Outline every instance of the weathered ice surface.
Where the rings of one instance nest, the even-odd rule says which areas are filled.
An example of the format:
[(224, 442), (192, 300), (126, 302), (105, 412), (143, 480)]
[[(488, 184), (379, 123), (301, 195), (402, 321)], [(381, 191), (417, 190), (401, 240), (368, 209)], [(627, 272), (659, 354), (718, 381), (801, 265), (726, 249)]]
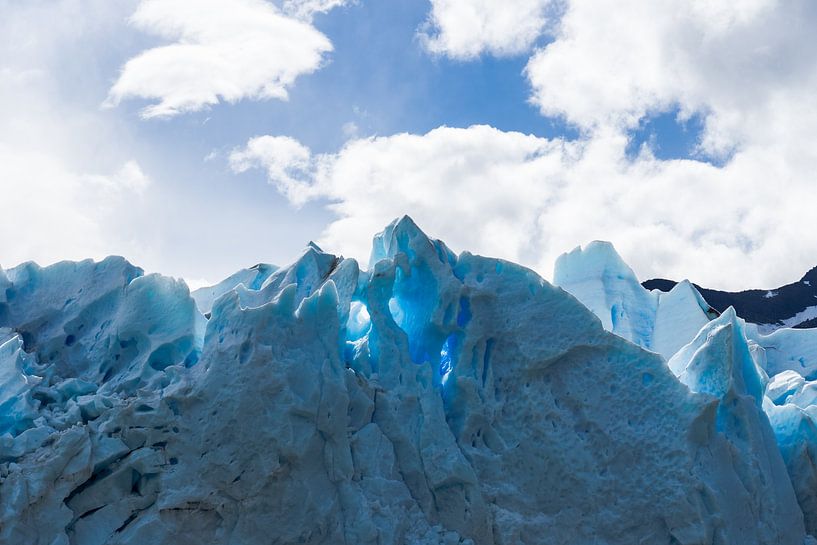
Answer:
[[(596, 241), (562, 255), (557, 261), (554, 273), (554, 283), (569, 292), (597, 315), (606, 329), (638, 345), (658, 353), (668, 360), (680, 349), (694, 338), (702, 327), (718, 315), (692, 284), (686, 280), (672, 284), (672, 290), (665, 292), (655, 289), (648, 291), (642, 287), (633, 271), (620, 257), (610, 243)], [(770, 377), (786, 370), (793, 370), (809, 379), (817, 378), (817, 329), (780, 328), (766, 335), (761, 332), (764, 328), (755, 324), (745, 323), (745, 336), (755, 345), (752, 349), (762, 348), (763, 367)]]
[[(521, 266), (464, 253), (458, 256), (403, 217), (376, 236), (368, 270), (309, 245), (297, 262), (284, 268), (247, 269), (192, 298), (183, 282), (143, 273), (120, 259), (10, 269), (0, 280), (0, 543), (41, 545), (162, 544), (577, 544), (803, 544), (806, 537), (800, 506), (814, 500), (787, 478), (804, 460), (802, 452), (781, 453), (761, 405), (766, 381), (736, 319), (723, 319), (677, 362), (683, 380), (678, 380), (662, 357), (605, 330), (597, 317), (573, 297)], [(671, 332), (674, 318), (659, 313), (642, 337), (654, 342), (659, 322)], [(642, 332), (640, 319), (628, 309), (629, 331)], [(701, 305), (680, 293), (677, 306)]]
[[(717, 426), (737, 454), (734, 464), (742, 481), (743, 494), (757, 498), (751, 513), (766, 513), (771, 508), (767, 498), (788, 496), (791, 482), (810, 534), (817, 533), (817, 381), (817, 329), (778, 329), (767, 335), (759, 331), (765, 328), (739, 319), (730, 306), (715, 320), (709, 306), (688, 281), (674, 284), (670, 292), (647, 291), (640, 286), (633, 272), (621, 259), (609, 243), (595, 242), (562, 256), (556, 265), (555, 280), (597, 314), (607, 329), (635, 343), (660, 353), (668, 360), (669, 367), (691, 391), (712, 395), (719, 399)], [(772, 518), (779, 520), (787, 515), (783, 510)], [(771, 449), (770, 432), (779, 448)], [(750, 466), (745, 465), (745, 459), (753, 459)], [(787, 470), (789, 480), (782, 475)]]
[(817, 382), (806, 380), (794, 370), (786, 370), (773, 377), (767, 387), (764, 408), (771, 422), (780, 449), (804, 515), (806, 527), (811, 535), (817, 534)]
[(773, 543), (776, 530), (767, 531), (780, 523), (795, 526), (800, 525), (801, 515), (791, 504), (793, 489), (767, 417), (763, 410), (763, 399), (766, 376), (758, 364), (744, 330), (744, 325), (731, 307), (718, 318), (704, 326), (693, 341), (678, 352), (667, 365), (691, 391), (708, 394), (720, 400), (717, 411), (716, 428), (728, 442), (733, 455), (732, 464), (741, 482), (734, 493), (742, 495), (751, 506), (750, 510), (734, 512), (731, 516), (742, 519), (747, 528), (756, 525), (757, 534), (765, 536), (762, 542)]

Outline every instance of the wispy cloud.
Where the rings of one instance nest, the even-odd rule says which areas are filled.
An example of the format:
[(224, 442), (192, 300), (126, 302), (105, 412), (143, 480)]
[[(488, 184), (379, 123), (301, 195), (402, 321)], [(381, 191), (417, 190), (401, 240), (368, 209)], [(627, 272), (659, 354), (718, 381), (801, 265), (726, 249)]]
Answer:
[(293, 138), (282, 136), (260, 136), (249, 140), (245, 148), (233, 151), (229, 157), (230, 165), (235, 172), (244, 172), (252, 168), (262, 168), (266, 170), (269, 180), (292, 202), (301, 205), (315, 195), (313, 184), (315, 166), (311, 151)]
[(153, 102), (142, 110), (143, 118), (169, 117), (206, 108), (222, 101), (231, 103), (246, 99), (287, 99), (289, 90), (298, 76), (316, 71), (325, 60), (325, 54), (333, 49), (329, 39), (312, 26), (307, 20), (317, 11), (324, 11), (343, 3), (291, 1), (286, 6), (302, 19), (287, 15), (274, 5), (263, 0), (142, 0), (129, 22), (141, 30), (173, 42), (141, 52), (125, 63), (117, 80), (110, 90), (106, 105), (115, 106), (123, 100), (137, 98)]

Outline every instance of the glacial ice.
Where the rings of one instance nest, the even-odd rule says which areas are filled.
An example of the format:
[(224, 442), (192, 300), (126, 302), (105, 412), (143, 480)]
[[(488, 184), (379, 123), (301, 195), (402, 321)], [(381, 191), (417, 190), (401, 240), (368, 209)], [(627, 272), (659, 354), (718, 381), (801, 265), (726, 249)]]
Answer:
[[(635, 290), (633, 273), (607, 249), (584, 266), (581, 254), (559, 279), (576, 298), (519, 265), (465, 253), (457, 255), (404, 217), (375, 237), (369, 269), (310, 244), (294, 264), (280, 269), (264, 266), (243, 270), (214, 287), (190, 294), (183, 282), (143, 272), (120, 258), (38, 267), (29, 263), (0, 276), (0, 525), (0, 543), (41, 545), (164, 544), (573, 544), (802, 544), (817, 519), (813, 465), (814, 425), (807, 408), (788, 403), (807, 383), (766, 380), (761, 349), (746, 336), (747, 326), (728, 312), (714, 322), (690, 285), (668, 296)], [(763, 394), (773, 386), (781, 391), (774, 402)], [(690, 318), (705, 327), (691, 332)]]
[(764, 401), (764, 408), (770, 420), (777, 442), (803, 513), (806, 530), (811, 535), (817, 534), (817, 427), (815, 421), (817, 407), (812, 405), (803, 409), (792, 403), (774, 404), (767, 397)]
[(697, 333), (715, 314), (689, 281), (681, 281), (669, 292), (649, 291), (642, 287), (633, 271), (621, 258), (609, 242), (593, 241), (584, 248), (578, 247), (558, 258), (554, 271), (554, 284), (566, 290), (597, 315), (606, 329), (642, 347), (660, 354), (667, 360), (684, 345), (694, 338)]
[[(742, 486), (735, 487), (736, 493), (746, 494), (745, 501), (752, 505), (750, 512), (734, 512), (728, 516), (745, 517), (744, 524), (751, 525), (755, 518), (754, 513), (778, 508), (772, 519), (777, 523), (788, 519), (787, 524), (797, 524), (799, 516), (793, 516), (787, 501), (791, 496), (793, 488), (767, 416), (763, 409), (764, 388), (767, 381), (765, 373), (758, 365), (745, 333), (744, 325), (731, 307), (718, 318), (705, 325), (694, 339), (671, 358), (667, 365), (691, 391), (711, 395), (720, 401), (717, 409), (716, 428), (729, 443), (730, 449), (735, 455), (732, 463), (736, 470)], [(758, 520), (758, 532), (762, 531), (763, 520)], [(774, 542), (769, 534), (768, 542)]]
[[(609, 243), (594, 242), (564, 255), (557, 261), (554, 277), (556, 282), (580, 300), (598, 316), (605, 328), (639, 345), (662, 354), (668, 361), (668, 367), (691, 391), (710, 395), (720, 400), (717, 412), (717, 429), (730, 444), (730, 449), (741, 454), (734, 459), (745, 491), (752, 497), (788, 496), (791, 482), (804, 517), (806, 529), (810, 534), (817, 534), (817, 381), (812, 381), (817, 373), (817, 330), (781, 328), (765, 336), (759, 326), (740, 319), (731, 307), (717, 318), (689, 281), (678, 283), (671, 292), (648, 291), (641, 287), (635, 275)], [(769, 507), (755, 502), (754, 512)], [(784, 479), (780, 456), (790, 478)], [(742, 464), (747, 458), (753, 460), (751, 467)]]
[(817, 329), (796, 329), (784, 328), (778, 329), (767, 335), (762, 334), (753, 329), (749, 332), (751, 337), (764, 348), (765, 352), (767, 373), (772, 376), (787, 370), (792, 370), (808, 379), (817, 379)]
[(215, 300), (226, 293), (242, 285), (251, 290), (259, 290), (270, 275), (278, 269), (273, 265), (261, 263), (252, 267), (238, 271), (215, 285), (201, 288), (192, 292), (191, 295), (195, 301), (197, 306), (201, 313), (206, 314), (210, 313)]
[(36, 367), (32, 357), (23, 350), (23, 343), (21, 338), (8, 329), (1, 329), (0, 334), (0, 435), (5, 434), (17, 435), (33, 426), (33, 422), (37, 416), (37, 404), (32, 395), (32, 389), (41, 379), (35, 375)]
[[(649, 291), (642, 287), (634, 272), (621, 258), (610, 243), (595, 241), (582, 248), (577, 248), (563, 255), (557, 260), (554, 272), (554, 283), (567, 291), (597, 315), (606, 329), (649, 350), (659, 353), (667, 360), (696, 336), (701, 328), (718, 315), (688, 280), (677, 283), (670, 292)], [(817, 378), (817, 329), (801, 329), (781, 328), (765, 335), (759, 325), (744, 322), (742, 327), (753, 351), (762, 350), (757, 356), (766, 360), (760, 365), (770, 377), (786, 370), (792, 370), (809, 379)]]
[(766, 387), (765, 394), (772, 403), (779, 405), (785, 404), (792, 396), (799, 395), (806, 384), (806, 380), (801, 375), (794, 371), (786, 370), (772, 377)]

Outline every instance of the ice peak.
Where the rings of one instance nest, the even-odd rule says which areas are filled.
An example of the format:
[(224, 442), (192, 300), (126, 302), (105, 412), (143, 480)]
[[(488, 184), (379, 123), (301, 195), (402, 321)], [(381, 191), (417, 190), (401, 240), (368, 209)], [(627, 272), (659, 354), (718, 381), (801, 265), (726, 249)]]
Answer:
[(731, 391), (752, 396), (760, 407), (767, 377), (753, 355), (753, 342), (746, 337), (745, 322), (738, 317), (733, 307), (729, 307), (717, 318), (704, 325), (694, 339), (671, 358), (668, 366), (686, 384), (694, 391), (700, 391), (721, 397), (725, 396)]
[(590, 278), (597, 278), (603, 276), (615, 276), (623, 280), (637, 280), (635, 274), (619, 255), (612, 243), (605, 241), (596, 240), (591, 242), (583, 247), (579, 246), (557, 258), (554, 270), (554, 283), (558, 285), (575, 283)]
[(456, 265), (457, 256), (447, 246), (444, 242), (431, 238), (423, 232), (409, 216), (403, 216), (390, 224), (373, 238), (372, 249), (369, 264), (369, 269), (374, 269), (378, 261), (389, 258), (394, 258), (397, 254), (402, 253), (410, 260), (422, 255), (424, 259), (436, 259), (452, 268)]
[(369, 265), (370, 270), (380, 260), (392, 257), (399, 252), (413, 254), (418, 246), (431, 243), (429, 238), (407, 214), (400, 218), (396, 219), (386, 226), (383, 231), (375, 235), (373, 239)]
[(605, 329), (623, 337), (638, 345), (656, 352), (668, 359), (680, 348), (690, 341), (711, 317), (710, 308), (693, 285), (687, 281), (678, 283), (667, 293), (658, 290), (648, 291), (640, 283), (632, 269), (624, 262), (611, 243), (602, 241), (594, 241), (584, 247), (579, 247), (559, 257), (554, 270), (554, 283), (572, 294), (599, 317)]
[(554, 272), (554, 284), (569, 292), (598, 316), (605, 328), (645, 348), (652, 348), (652, 331), (654, 326), (657, 300), (640, 285), (634, 272), (621, 258), (611, 243), (602, 241), (594, 241), (584, 247), (578, 247), (568, 253), (561, 255), (556, 262)]
[[(372, 270), (308, 245), (295, 262), (280, 269), (262, 265), (243, 270), (194, 297), (209, 304), (208, 319), (199, 313), (184, 283), (156, 275), (146, 276), (118, 261), (26, 270), (11, 275), (0, 307), (0, 404), (0, 502), (0, 543), (59, 543), (175, 543), (181, 534), (198, 543), (316, 542), (401, 544), (554, 542), (626, 544), (639, 539), (660, 543), (802, 544), (803, 523), (770, 430), (751, 396), (741, 394), (736, 405), (693, 392), (678, 381), (661, 358), (607, 331), (578, 299), (595, 300), (615, 331), (648, 347), (674, 326), (664, 311), (689, 309), (703, 313), (686, 285), (664, 296), (645, 292), (608, 243), (595, 243), (563, 260), (576, 299), (522, 266), (463, 252), (459, 257), (404, 216), (374, 238)], [(693, 360), (736, 345), (723, 336), (736, 332), (734, 313), (725, 313), (705, 352), (692, 350)], [(731, 380), (746, 358), (735, 349), (723, 351), (722, 362), (700, 360)], [(632, 471), (634, 459), (645, 471)]]

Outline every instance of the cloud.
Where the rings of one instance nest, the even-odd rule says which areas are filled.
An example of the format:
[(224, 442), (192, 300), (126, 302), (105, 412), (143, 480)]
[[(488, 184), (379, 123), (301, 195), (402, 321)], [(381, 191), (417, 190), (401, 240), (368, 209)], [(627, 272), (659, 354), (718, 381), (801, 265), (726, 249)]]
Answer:
[(360, 128), (354, 121), (350, 121), (343, 124), (341, 128), (343, 134), (349, 139), (357, 137), (360, 132)]
[[(242, 170), (254, 166), (266, 168), (271, 182), (278, 184), (297, 204), (309, 199), (328, 199), (335, 216), (319, 242), (329, 249), (367, 261), (370, 235), (401, 214), (411, 214), (430, 235), (442, 238), (454, 248), (510, 259), (534, 268), (548, 277), (558, 254), (594, 239), (612, 240), (642, 278), (657, 276), (688, 277), (712, 286), (738, 288), (778, 285), (795, 279), (814, 264), (817, 242), (811, 211), (816, 160), (806, 168), (782, 165), (776, 149), (739, 152), (723, 168), (695, 160), (659, 161), (646, 150), (633, 161), (626, 157), (627, 136), (613, 130), (597, 131), (593, 137), (576, 141), (553, 140), (480, 126), (465, 128), (441, 127), (423, 135), (404, 134), (353, 140), (335, 154), (312, 155), (288, 139), (255, 138), (248, 147), (235, 153)], [(282, 152), (284, 143), (298, 153), (291, 161)], [(293, 181), (287, 171), (295, 165), (299, 174)]]
[(432, 53), (443, 54), (456, 59), (473, 59), (484, 53), (500, 56), (516, 55), (528, 51), (544, 30), (546, 21), (546, 11), (552, 0), (506, 0), (499, 2), (492, 0), (431, 0), (432, 8), (426, 23), (421, 31), (420, 36), (426, 48)]
[(344, 6), (356, 1), (354, 0), (283, 0), (282, 9), (288, 15), (307, 21), (311, 21), (314, 16), (319, 13), (326, 13), (335, 8)]
[[(549, 44), (534, 51), (525, 71), (533, 89), (531, 99), (545, 116), (560, 116), (580, 129), (578, 140), (548, 139), (480, 126), (459, 129), (442, 127), (421, 135), (403, 134), (351, 140), (337, 153), (315, 155), (296, 142), (275, 137), (258, 137), (233, 154), (243, 170), (260, 166), (294, 204), (326, 200), (336, 216), (320, 241), (327, 247), (359, 258), (367, 256), (370, 234), (395, 217), (409, 213), (429, 232), (456, 247), (519, 261), (549, 276), (554, 259), (562, 252), (594, 239), (612, 240), (642, 278), (655, 276), (688, 277), (710, 286), (733, 289), (774, 286), (793, 281), (814, 264), (817, 247), (812, 208), (817, 168), (817, 109), (812, 98), (817, 85), (817, 5), (806, 0), (743, 0), (736, 2), (671, 2), (667, 0), (605, 0), (598, 2), (559, 2), (563, 15), (554, 26), (544, 22), (545, 2), (511, 4), (433, 1), (425, 43), (431, 51), (467, 60), (483, 53), (510, 54), (527, 50), (541, 32), (549, 32)], [(681, 121), (696, 114), (704, 120), (697, 156), (686, 160), (658, 160), (645, 145), (636, 158), (627, 152), (632, 130), (646, 117), (676, 110)]]
[(484, 52), (502, 55), (527, 52), (541, 34), (548, 43), (534, 51), (525, 70), (532, 87), (531, 101), (547, 117), (562, 117), (586, 133), (602, 126), (623, 130), (633, 129), (647, 116), (677, 110), (681, 122), (697, 113), (706, 122), (697, 150), (705, 157), (723, 159), (740, 147), (802, 141), (810, 136), (817, 122), (816, 108), (806, 108), (817, 86), (817, 4), (808, 0), (728, 0), (676, 2), (671, 0), (600, 0), (596, 2), (528, 0), (513, 2), (473, 2), (465, 0), (432, 0), (424, 42), (431, 51), (462, 59), (474, 59)]
[[(102, 258), (110, 252), (140, 256), (145, 243), (139, 239), (138, 217), (142, 200), (150, 195), (152, 181), (123, 143), (129, 139), (112, 121), (92, 107), (90, 111), (84, 109), (70, 97), (89, 94), (93, 72), (87, 68), (99, 60), (95, 40), (107, 41), (106, 32), (123, 18), (122, 8), (104, 0), (46, 2), (34, 0), (7, 8), (0, 24), (0, 120), (0, 192), (3, 196), (0, 225), (5, 240), (0, 249), (0, 264), (6, 268), (31, 259), (45, 264), (64, 259)], [(71, 77), (73, 70), (88, 76), (79, 80)], [(80, 47), (81, 37), (89, 41)]]
[(230, 164), (234, 172), (244, 172), (252, 168), (262, 168), (266, 170), (268, 177), (289, 200), (298, 205), (302, 204), (311, 198), (315, 192), (310, 184), (313, 176), (314, 167), (311, 151), (293, 138), (280, 136), (263, 136), (250, 139), (243, 150), (234, 150), (229, 157)]
[(137, 162), (133, 160), (129, 160), (116, 172), (108, 176), (102, 175), (86, 175), (82, 178), (92, 186), (112, 192), (120, 192), (124, 191), (131, 192), (136, 195), (144, 194), (146, 190), (152, 183), (150, 179), (145, 175)]
[(678, 108), (683, 118), (697, 112), (705, 117), (705, 129), (700, 143), (702, 152), (721, 157), (739, 147), (755, 144), (772, 145), (781, 139), (790, 140), (790, 130), (812, 132), (817, 124), (815, 108), (802, 108), (809, 101), (817, 84), (817, 38), (817, 4), (808, 0), (763, 0), (674, 2), (669, 0), (601, 0), (593, 3), (570, 1), (555, 33), (554, 40), (531, 57), (526, 71), (533, 88), (532, 100), (546, 116), (562, 116), (587, 131), (601, 125), (632, 128), (645, 116)]
[(336, 0), (288, 1), (284, 6), (305, 21), (286, 15), (276, 6), (263, 0), (142, 0), (130, 20), (131, 24), (142, 31), (156, 35), (172, 42), (142, 52), (125, 63), (117, 80), (110, 90), (106, 105), (113, 106), (126, 99), (139, 98), (154, 102), (142, 110), (143, 118), (169, 117), (188, 112), (198, 111), (223, 101), (232, 103), (245, 99), (287, 99), (289, 90), (298, 76), (316, 71), (325, 60), (324, 55), (333, 49), (330, 40), (307, 22), (315, 12), (325, 11), (343, 3)]
[[(366, 259), (370, 235), (396, 216), (411, 213), (427, 231), (455, 247), (521, 261), (548, 276), (557, 254), (596, 238), (612, 240), (641, 276), (689, 277), (718, 288), (772, 287), (795, 279), (814, 263), (817, 247), (812, 211), (817, 169), (817, 107), (812, 99), (817, 85), (817, 4), (805, 0), (651, 1), (468, 3), (433, 1), (425, 39), (431, 51), (460, 59), (531, 52), (526, 74), (531, 84), (531, 100), (547, 116), (560, 116), (580, 128), (578, 140), (548, 139), (479, 126), (365, 138), (347, 126), (348, 143), (334, 153), (318, 154), (287, 136), (258, 136), (228, 155), (234, 172), (260, 169), (299, 210), (299, 229), (316, 229), (327, 208), (334, 214), (320, 242), (330, 249)], [(4, 266), (29, 258), (44, 261), (119, 253), (165, 272), (174, 259), (188, 270), (216, 244), (257, 253), (256, 238), (238, 245), (225, 224), (244, 221), (244, 232), (280, 230), (287, 220), (271, 222), (269, 192), (258, 191), (229, 205), (251, 204), (227, 219), (208, 221), (207, 244), (199, 243), (202, 216), (219, 216), (224, 203), (211, 195), (230, 193), (215, 180), (191, 188), (185, 165), (161, 165), (155, 154), (168, 134), (154, 133), (140, 141), (129, 132), (123, 111), (96, 109), (109, 89), (111, 71), (136, 50), (142, 52), (125, 65), (111, 101), (140, 98), (152, 101), (146, 115), (173, 115), (225, 101), (285, 96), (298, 76), (320, 67), (332, 44), (310, 24), (313, 17), (341, 4), (340, 0), (252, 0), (185, 2), (180, 1), (32, 0), (7, 9), (0, 28), (0, 186), (6, 198), (0, 225), (10, 240), (0, 251)], [(647, 116), (675, 110), (704, 119), (700, 158), (718, 157), (715, 165), (699, 160), (661, 161), (645, 147), (636, 158), (626, 153), (630, 131)], [(168, 41), (153, 47), (132, 25)], [(208, 143), (206, 149), (227, 150), (222, 140)], [(272, 20), (292, 36), (271, 32)], [(188, 72), (178, 67), (192, 57)], [(122, 24), (136, 10), (130, 27)]]
[(120, 170), (109, 175), (75, 173), (70, 167), (53, 155), (32, 150), (13, 148), (0, 143), (0, 189), (4, 196), (3, 212), (0, 216), (0, 230), (6, 234), (6, 242), (0, 255), (0, 265), (7, 267), (31, 260), (45, 264), (64, 259), (102, 258), (110, 253), (119, 253), (134, 246), (116, 229), (117, 217), (137, 205), (136, 201), (150, 182), (135, 162), (131, 161), (124, 164)]

